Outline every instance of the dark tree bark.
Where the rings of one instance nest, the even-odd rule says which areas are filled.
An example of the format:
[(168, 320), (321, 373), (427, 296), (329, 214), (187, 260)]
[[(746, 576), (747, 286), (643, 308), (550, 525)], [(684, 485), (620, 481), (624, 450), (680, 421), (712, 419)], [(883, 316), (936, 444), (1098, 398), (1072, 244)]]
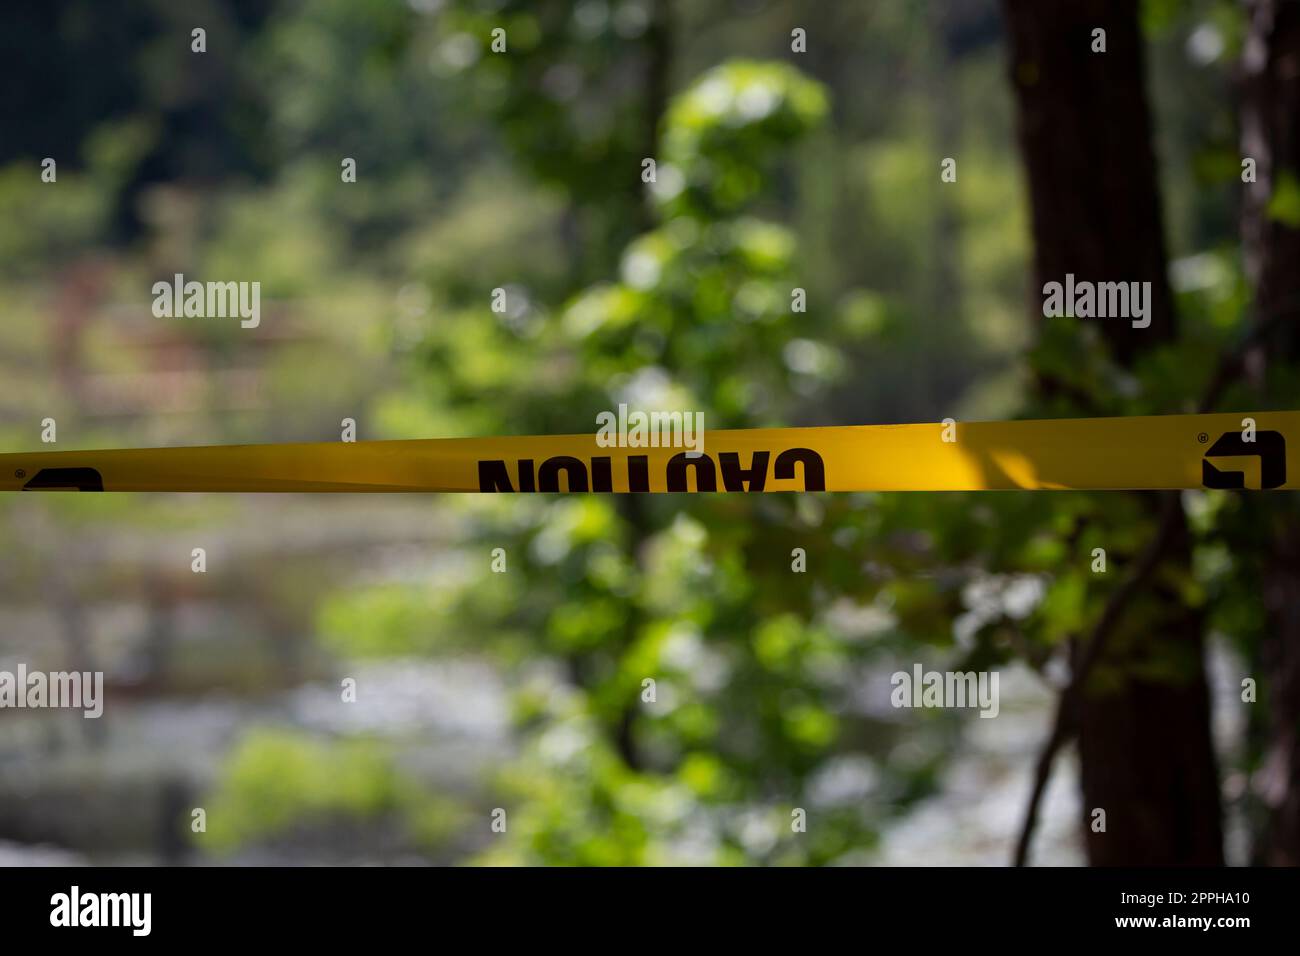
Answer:
[[(1152, 282), (1152, 326), (1137, 330), (1124, 321), (1097, 320), (1117, 359), (1126, 363), (1142, 351), (1175, 335), (1175, 317), (1166, 273), (1167, 259), (1150, 115), (1145, 94), (1143, 45), (1134, 0), (1062, 0), (1041, 4), (1030, 0), (1004, 0), (1011, 50), (1011, 79), (1017, 95), (1021, 146), (1028, 173), (1038, 285), (1073, 273), (1077, 280)], [(1105, 29), (1106, 53), (1094, 53), (1092, 31)]]
[[(1246, 370), (1255, 385), (1267, 396), (1270, 365), (1300, 363), (1300, 230), (1267, 215), (1267, 203), (1284, 175), (1300, 180), (1300, 3), (1295, 0), (1248, 0), (1249, 27), (1242, 58), (1241, 142), (1243, 157), (1256, 161), (1256, 182), (1243, 185), (1242, 230), (1246, 272), (1255, 289), (1255, 322), (1266, 328), (1248, 355)], [(1261, 565), (1261, 598), (1266, 616), (1260, 651), (1264, 677), (1261, 700), (1268, 708), (1262, 716), (1266, 741), (1264, 759), (1257, 788), (1269, 816), (1254, 852), (1257, 863), (1300, 866), (1300, 520), (1289, 502), (1262, 502), (1274, 534)]]
[[(1017, 101), (1019, 134), (1032, 208), (1036, 288), (1074, 273), (1076, 280), (1151, 282), (1150, 327), (1139, 330), (1123, 319), (1092, 319), (1120, 364), (1131, 365), (1145, 351), (1174, 337), (1177, 325), (1170, 289), (1150, 113), (1144, 88), (1144, 57), (1136, 0), (1003, 0), (1009, 36), (1011, 78)], [(1093, 669), (1071, 721), (1078, 736), (1088, 857), (1093, 865), (1222, 864), (1221, 810), (1203, 658), (1202, 614), (1184, 605), (1171, 581), (1190, 573), (1190, 546), (1181, 509), (1151, 581), (1129, 605)], [(1106, 811), (1106, 832), (1095, 832), (1089, 824), (1096, 808)], [(1105, 29), (1105, 52), (1093, 52), (1094, 29)]]
[[(1243, 157), (1256, 160), (1256, 183), (1243, 185), (1243, 249), (1248, 279), (1255, 285), (1256, 321), (1270, 322), (1269, 351), (1286, 361), (1300, 357), (1300, 230), (1268, 216), (1265, 210), (1280, 180), (1286, 175), (1300, 181), (1300, 4), (1293, 0), (1248, 0), (1249, 28), (1242, 58), (1241, 142)], [(1265, 347), (1260, 346), (1258, 360), (1250, 364), (1257, 369)]]

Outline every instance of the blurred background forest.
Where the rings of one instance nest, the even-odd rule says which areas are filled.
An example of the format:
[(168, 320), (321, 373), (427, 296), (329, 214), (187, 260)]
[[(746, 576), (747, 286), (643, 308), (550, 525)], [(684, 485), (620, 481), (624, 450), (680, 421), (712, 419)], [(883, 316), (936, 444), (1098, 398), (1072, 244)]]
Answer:
[[(1295, 313), (1300, 190), (1300, 91), (1282, 69), (1300, 47), (1295, 3), (1222, 0), (794, 3), (790, 0), (137, 0), (9, 5), (0, 28), (0, 442), (7, 451), (35, 448), (48, 416), (62, 448), (337, 440), (346, 417), (365, 439), (593, 431), (596, 412), (618, 406), (703, 410), (709, 428), (1295, 408), (1295, 334), (1263, 319)], [(1115, 631), (1068, 714), (1028, 855), (1033, 863), (1300, 861), (1300, 623), (1293, 609), (1300, 573), (1292, 498), (1198, 492), (1159, 502), (1140, 495), (1032, 494), (566, 497), (12, 495), (0, 501), (0, 666), (105, 671), (106, 715), (0, 711), (0, 862), (665, 864), (1004, 864), (1012, 860), (1038, 760), (1081, 642), (1105, 625)], [(1095, 278), (1157, 281), (1158, 314), (1149, 335), (1039, 316), (1041, 274), (1089, 273)], [(1001, 715), (891, 708), (889, 674), (914, 665), (1001, 672)], [(151, 285), (179, 272), (191, 279), (262, 282), (262, 323), (153, 317)], [(1255, 136), (1260, 182), (1242, 183), (1242, 143)], [(1153, 539), (1163, 543), (1144, 574), (1117, 597)], [(1108, 833), (1087, 829), (1095, 806), (1109, 809)], [(1094, 25), (1109, 30), (1105, 55), (1088, 50)], [(1259, 680), (1259, 702), (1241, 703), (1242, 677)], [(806, 549), (808, 572), (791, 573), (791, 549)], [(508, 573), (491, 573), (492, 549), (506, 549)], [(357, 680), (357, 702), (339, 701), (345, 677)], [(57, 182), (41, 182), (43, 158), (57, 160)]]

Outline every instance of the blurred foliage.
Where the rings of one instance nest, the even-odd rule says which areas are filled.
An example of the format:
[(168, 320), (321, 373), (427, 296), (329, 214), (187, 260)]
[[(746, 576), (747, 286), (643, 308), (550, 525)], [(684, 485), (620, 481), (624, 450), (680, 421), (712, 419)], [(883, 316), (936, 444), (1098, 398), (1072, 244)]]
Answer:
[(404, 829), (415, 844), (429, 850), (447, 841), (465, 825), (465, 810), (449, 800), (432, 797), (395, 767), (387, 748), (373, 740), (355, 739), (321, 742), (283, 731), (260, 729), (248, 733), (229, 756), (222, 771), (222, 789), (206, 809), (210, 824), (201, 839), (205, 846), (222, 853), (254, 841), (310, 834), (315, 827), (388, 819)]

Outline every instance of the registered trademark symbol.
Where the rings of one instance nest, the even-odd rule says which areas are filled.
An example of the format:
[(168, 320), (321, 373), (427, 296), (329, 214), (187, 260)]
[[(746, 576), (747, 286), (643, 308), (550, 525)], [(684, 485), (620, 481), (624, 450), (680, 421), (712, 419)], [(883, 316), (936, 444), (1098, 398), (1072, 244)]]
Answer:
[(17, 469), (14, 474), (16, 478), (22, 479), (26, 476), (25, 470), (21, 469)]
[(1208, 435), (1204, 432), (1200, 432), (1197, 437), (1198, 442), (1203, 444), (1208, 441)]

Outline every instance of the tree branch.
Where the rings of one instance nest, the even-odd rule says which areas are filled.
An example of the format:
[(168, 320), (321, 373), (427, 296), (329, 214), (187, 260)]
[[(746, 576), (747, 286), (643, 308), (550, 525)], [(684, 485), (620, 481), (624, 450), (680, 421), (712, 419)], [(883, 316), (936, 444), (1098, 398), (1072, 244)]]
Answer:
[(1025, 866), (1042, 798), (1049, 780), (1054, 760), (1060, 749), (1077, 731), (1077, 707), (1092, 668), (1100, 657), (1126, 606), (1158, 566), (1180, 525), (1181, 509), (1178, 491), (1162, 492), (1163, 501), (1157, 533), (1128, 576), (1111, 596), (1077, 659), (1069, 684), (1059, 697), (1051, 733), (1041, 749), (1036, 763), (1035, 778), (1015, 852), (1014, 865)]
[[(1035, 765), (1034, 783), (1022, 823), (1013, 861), (1015, 866), (1025, 866), (1042, 798), (1049, 780), (1056, 754), (1077, 732), (1077, 705), (1090, 670), (1100, 655), (1124, 607), (1157, 566), (1167, 547), (1181, 510), (1178, 492), (1164, 492), (1165, 498), (1156, 537), (1123, 584), (1113, 593), (1075, 665), (1070, 682), (1059, 697), (1051, 732), (1040, 749)], [(1247, 354), (1259, 345), (1277, 325), (1278, 316), (1298, 303), (1294, 300), (1280, 303), (1272, 309), (1249, 320), (1249, 330), (1236, 347), (1222, 357), (1196, 406), (1197, 413), (1211, 412), (1226, 389), (1244, 369)]]

